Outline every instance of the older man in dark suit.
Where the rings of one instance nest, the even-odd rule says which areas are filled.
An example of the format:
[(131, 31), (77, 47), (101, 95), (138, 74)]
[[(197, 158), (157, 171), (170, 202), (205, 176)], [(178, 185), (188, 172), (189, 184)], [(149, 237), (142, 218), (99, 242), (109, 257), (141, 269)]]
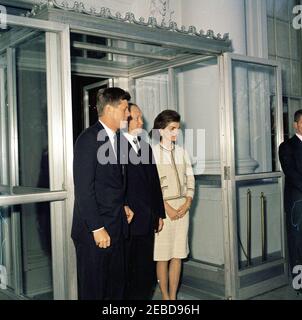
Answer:
[(156, 282), (155, 263), (153, 260), (154, 240), (155, 232), (160, 232), (163, 226), (163, 218), (165, 218), (165, 211), (157, 168), (154, 160), (152, 150), (149, 144), (139, 137), (141, 133), (143, 125), (143, 116), (141, 110), (137, 105), (129, 103), (130, 116), (128, 120), (128, 132), (124, 132), (121, 138), (121, 143), (125, 148), (122, 154), (126, 156), (127, 162), (127, 202), (130, 208), (134, 213), (134, 217), (129, 227), (129, 237), (126, 242), (126, 258), (127, 274), (126, 299), (135, 300), (147, 300), (152, 298), (152, 293)]
[(72, 230), (72, 236), (75, 245), (77, 258), (78, 287), (79, 299), (92, 300), (123, 299), (124, 295), (125, 274), (124, 255), (124, 239), (128, 231), (127, 216), (129, 223), (132, 217), (131, 213), (125, 205), (125, 180), (123, 167), (118, 160), (119, 156), (118, 152), (119, 136), (116, 132), (120, 127), (121, 122), (126, 121), (129, 114), (128, 107), (129, 94), (120, 88), (108, 88), (98, 93), (97, 103), (99, 118), (97, 123), (84, 131), (76, 141), (74, 153), (74, 172), (75, 200)]
[(282, 143), (279, 148), (279, 157), (285, 176), (285, 181), (284, 200), (286, 216), (289, 254), (289, 259), (291, 270), (297, 265), (302, 265), (302, 109), (296, 112), (294, 116), (294, 127), (297, 133), (290, 139)]

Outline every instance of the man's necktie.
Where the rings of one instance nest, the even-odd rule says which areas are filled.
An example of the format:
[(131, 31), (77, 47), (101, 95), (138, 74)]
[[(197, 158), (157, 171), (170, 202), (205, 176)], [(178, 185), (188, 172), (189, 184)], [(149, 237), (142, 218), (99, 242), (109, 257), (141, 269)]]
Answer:
[(133, 143), (134, 143), (136, 147), (136, 151), (139, 156), (141, 155), (141, 152), (140, 145), (139, 145), (137, 137), (134, 137), (133, 139)]

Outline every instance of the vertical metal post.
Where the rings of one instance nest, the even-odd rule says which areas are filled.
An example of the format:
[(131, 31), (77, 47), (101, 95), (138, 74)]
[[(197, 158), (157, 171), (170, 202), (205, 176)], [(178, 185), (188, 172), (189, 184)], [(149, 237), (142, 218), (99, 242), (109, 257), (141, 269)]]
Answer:
[(266, 224), (265, 217), (265, 197), (263, 192), (261, 192), (261, 198), (260, 196), (261, 202), (261, 230), (262, 254), (262, 261), (264, 262), (266, 259), (266, 244), (265, 246), (266, 238), (266, 229), (265, 222)]
[(178, 111), (178, 107), (176, 93), (176, 85), (175, 72), (174, 68), (169, 68), (168, 71), (168, 104), (169, 108), (171, 108), (177, 111)]
[[(10, 185), (11, 187), (19, 185), (19, 169), (18, 171), (19, 163), (18, 140), (17, 104), (16, 71), (16, 53), (14, 48), (7, 48), (7, 76), (8, 98), (8, 111), (9, 133), (9, 140), (10, 148), (9, 152), (10, 166)], [(12, 247), (14, 282), (14, 289), (16, 294), (20, 296), (23, 292), (22, 269), (22, 257), (21, 238), (20, 213), (12, 209), (11, 212), (11, 225)]]
[(248, 189), (247, 194), (247, 265), (250, 266), (251, 264), (251, 191), (252, 190)]

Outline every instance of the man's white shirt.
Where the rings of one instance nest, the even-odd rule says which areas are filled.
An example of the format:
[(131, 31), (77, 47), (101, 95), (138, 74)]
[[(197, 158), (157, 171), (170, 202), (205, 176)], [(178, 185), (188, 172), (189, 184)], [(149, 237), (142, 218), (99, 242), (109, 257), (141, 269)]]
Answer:
[(115, 147), (114, 146), (114, 141), (116, 137), (116, 133), (102, 122), (101, 120), (98, 121), (101, 123), (104, 128), (111, 143), (113, 150), (115, 154), (116, 157)]
[(302, 142), (302, 135), (298, 134), (297, 132), (296, 135)]
[[(123, 132), (124, 135), (131, 145), (136, 152), (137, 153), (138, 153), (139, 143), (137, 136), (134, 136), (130, 134), (127, 132)], [(133, 142), (135, 141), (136, 138), (137, 143)]]

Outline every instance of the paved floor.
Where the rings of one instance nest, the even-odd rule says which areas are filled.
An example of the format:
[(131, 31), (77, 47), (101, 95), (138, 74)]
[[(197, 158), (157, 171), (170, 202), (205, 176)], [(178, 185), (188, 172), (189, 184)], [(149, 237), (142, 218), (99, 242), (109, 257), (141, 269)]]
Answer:
[[(298, 295), (296, 293), (291, 286), (286, 286), (274, 290), (259, 296), (255, 297), (250, 300), (302, 300), (302, 294)], [(195, 291), (189, 288), (183, 286), (180, 290), (178, 296), (178, 300), (220, 300), (221, 298), (206, 294), (198, 290)], [(4, 291), (0, 292), (0, 300), (14, 300), (11, 296), (6, 295)], [(154, 295), (153, 300), (161, 300), (161, 296), (160, 293), (159, 288), (157, 288)]]
[[(302, 294), (298, 295), (293, 289), (292, 287), (288, 285), (255, 297), (250, 300), (302, 300)], [(222, 297), (217, 297), (198, 291), (195, 292), (188, 288), (182, 287), (179, 292), (178, 297), (179, 300), (220, 300)], [(161, 298), (160, 292), (158, 288), (157, 288), (154, 295), (153, 300), (160, 300)]]
[(295, 292), (291, 286), (284, 286), (286, 287), (279, 288), (259, 296), (253, 298), (252, 300), (302, 300), (302, 294), (299, 294), (299, 295)]

